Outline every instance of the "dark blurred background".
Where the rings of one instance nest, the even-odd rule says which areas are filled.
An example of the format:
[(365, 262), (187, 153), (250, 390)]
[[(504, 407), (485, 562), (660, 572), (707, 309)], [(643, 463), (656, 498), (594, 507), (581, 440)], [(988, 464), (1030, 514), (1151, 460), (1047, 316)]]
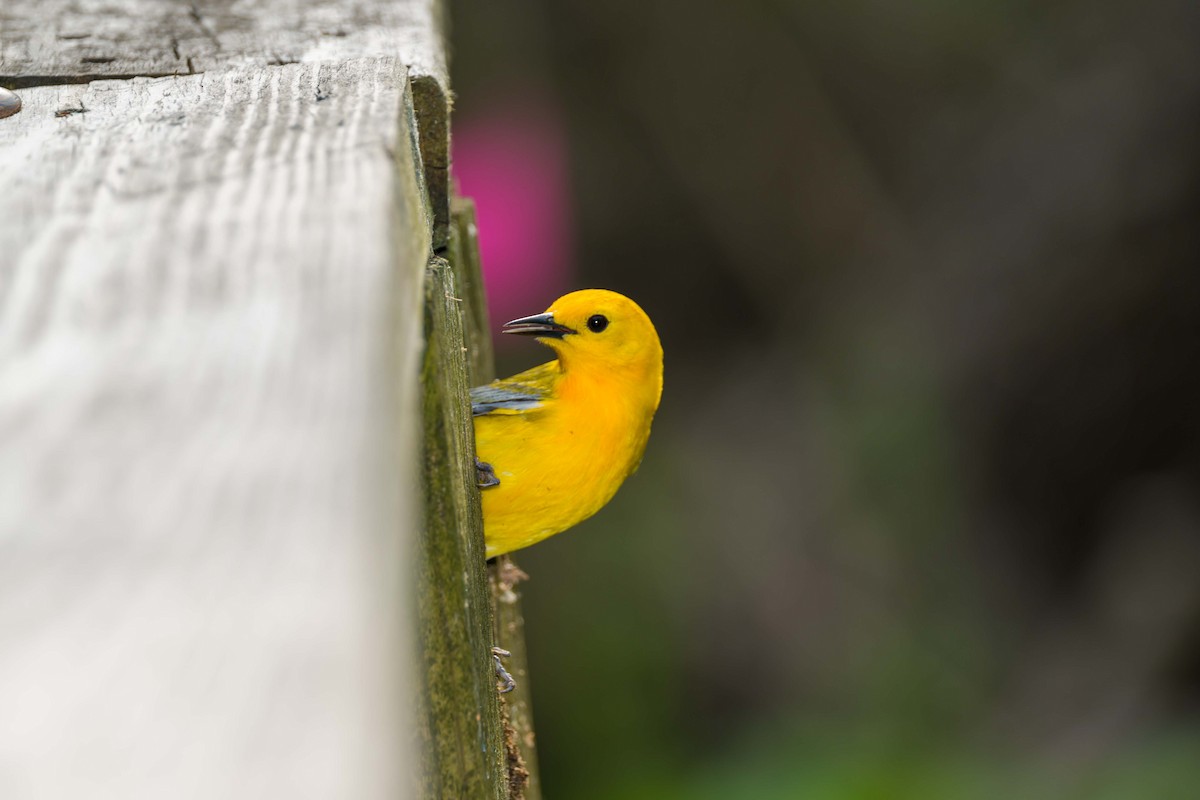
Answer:
[[(565, 290), (598, 285), (632, 295), (656, 321), (666, 349), (666, 389), (644, 465), (603, 512), (578, 528), (516, 555), (531, 577), (524, 587), (543, 785), (548, 798), (1200, 798), (1200, 2), (1182, 0), (1140, 2), (908, 2), (458, 0), (451, 2), (456, 171), (463, 193), (476, 198), (494, 322), (542, 310)], [(527, 342), (500, 342), (503, 374), (547, 359)]]

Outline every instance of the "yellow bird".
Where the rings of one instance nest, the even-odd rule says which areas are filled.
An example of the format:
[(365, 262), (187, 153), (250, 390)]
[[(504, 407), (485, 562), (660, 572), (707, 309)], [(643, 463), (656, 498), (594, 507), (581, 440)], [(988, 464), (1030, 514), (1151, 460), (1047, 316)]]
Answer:
[(516, 375), (471, 390), (487, 558), (518, 550), (575, 525), (601, 509), (640, 463), (661, 396), (663, 379), (663, 350), (650, 318), (630, 299), (610, 290), (576, 290), (556, 300), (546, 312), (508, 322), (501, 328), (503, 333), (532, 336), (555, 351), (557, 359)]

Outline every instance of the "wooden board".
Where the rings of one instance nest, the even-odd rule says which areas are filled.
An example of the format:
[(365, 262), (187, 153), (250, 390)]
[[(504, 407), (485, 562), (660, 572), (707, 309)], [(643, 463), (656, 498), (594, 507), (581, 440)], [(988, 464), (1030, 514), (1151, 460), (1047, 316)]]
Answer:
[(406, 70), (392, 58), (219, 70), (188, 76), (25, 88), (23, 112), (0, 122), (0, 457), (0, 797), (394, 798), (409, 786), (401, 696), (409, 663), (400, 554), (412, 527), (422, 284), (431, 239), (418, 179)]
[[(516, 680), (516, 688), (501, 699), (507, 779), (512, 796), (527, 800), (540, 800), (541, 794), (532, 711), (530, 676), (524, 636), (524, 619), (517, 587), (524, 574), (508, 554), (491, 561), (488, 570), (488, 581), (493, 611), (493, 639), (497, 645), (511, 653), (505, 665)], [(483, 283), (474, 203), (470, 199), (457, 197), (451, 202), (452, 216), (449, 258), (463, 323), (463, 335), (466, 346), (466, 365), (471, 387), (481, 385), (494, 379), (493, 353), (485, 289)]]
[(427, 743), (423, 768), (423, 797), (504, 800), (510, 796), (491, 650), (493, 640), (479, 493), (475, 485), (473, 422), (470, 411), (466, 340), (464, 336), (464, 304), (450, 265), (440, 257), (431, 263), (426, 279), (426, 349), (424, 365), (425, 480), (426, 514), (418, 576), (419, 632), (425, 688)]
[(412, 78), (432, 76), (446, 82), (440, 4), (431, 0), (309, 0), (303, 3), (275, 0), (115, 0), (108, 2), (81, 2), (77, 0), (7, 0), (0, 8), (0, 80), (22, 86), (62, 82), (69, 76), (81, 81), (109, 77), (186, 74), (227, 67), (240, 61), (246, 65), (288, 62), (333, 61), (362, 57), (397, 56), (408, 66)]
[(441, 3), (434, 0), (309, 0), (303, 3), (275, 0), (116, 0), (82, 3), (77, 0), (6, 0), (0, 7), (0, 85), (15, 89), (101, 79), (194, 74), (234, 66), (276, 66), (297, 63), (323, 63), (363, 57), (394, 57), (408, 67), (419, 126), (423, 170), (433, 212), (435, 247), (446, 245), (449, 220), (449, 88), (443, 43)]

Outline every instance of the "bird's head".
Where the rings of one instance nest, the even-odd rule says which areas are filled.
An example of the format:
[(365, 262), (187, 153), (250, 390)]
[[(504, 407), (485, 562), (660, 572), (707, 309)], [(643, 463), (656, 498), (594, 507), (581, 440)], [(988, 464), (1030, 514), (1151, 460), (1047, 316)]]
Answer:
[(663, 353), (658, 335), (650, 319), (635, 302), (618, 293), (606, 290), (590, 289), (570, 293), (556, 300), (544, 313), (514, 320), (501, 327), (504, 333), (533, 336), (540, 342), (555, 350), (564, 369), (587, 368), (602, 368), (613, 372), (628, 373), (633, 377), (661, 381)]

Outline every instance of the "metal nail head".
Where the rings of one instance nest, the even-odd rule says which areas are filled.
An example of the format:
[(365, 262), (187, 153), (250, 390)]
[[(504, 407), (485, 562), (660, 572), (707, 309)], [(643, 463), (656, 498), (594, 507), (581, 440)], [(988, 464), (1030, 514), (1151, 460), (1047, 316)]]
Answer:
[(14, 115), (21, 110), (21, 101), (18, 95), (7, 89), (0, 87), (0, 119)]

